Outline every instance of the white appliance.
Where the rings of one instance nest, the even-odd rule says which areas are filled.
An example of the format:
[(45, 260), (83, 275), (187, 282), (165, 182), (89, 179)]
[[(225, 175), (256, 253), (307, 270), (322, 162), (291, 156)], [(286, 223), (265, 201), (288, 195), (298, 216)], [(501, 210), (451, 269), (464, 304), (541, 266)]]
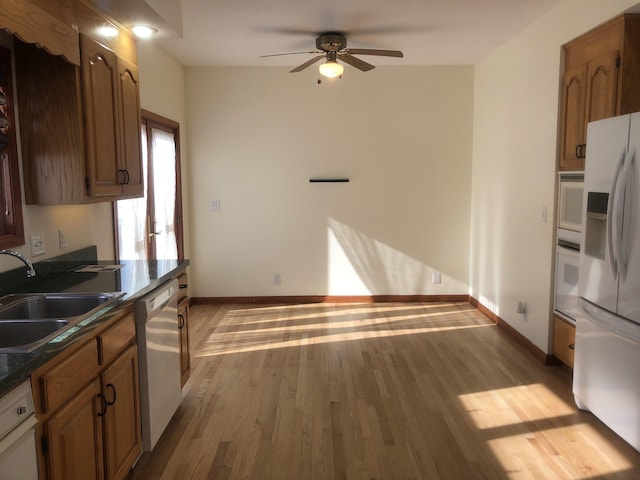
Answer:
[(560, 172), (559, 177), (558, 200), (558, 215), (557, 224), (558, 244), (562, 246), (579, 250), (580, 246), (582, 227), (583, 201), (583, 191), (584, 185), (583, 180), (584, 172)]
[(564, 247), (559, 244), (556, 249), (556, 271), (555, 294), (555, 311), (574, 323), (579, 315), (578, 302), (579, 260), (579, 250)]
[(557, 238), (556, 257), (555, 298), (555, 312), (574, 324), (579, 315), (578, 302), (579, 258), (580, 247), (582, 238), (582, 216), (584, 177), (584, 172), (560, 172), (559, 176), (558, 191)]
[(37, 459), (35, 437), (36, 420), (30, 384), (28, 380), (0, 399), (0, 480), (38, 480)]
[(139, 370), (143, 447), (146, 452), (152, 450), (180, 404), (182, 399), (181, 383), (179, 334), (177, 308), (178, 281), (173, 279), (159, 287), (136, 303), (136, 331), (139, 354)]
[(584, 221), (578, 290), (581, 315), (577, 320), (573, 392), (579, 408), (588, 409), (636, 449), (640, 452), (640, 375), (637, 368), (640, 363), (640, 237), (637, 232), (640, 215), (640, 171), (637, 155), (640, 150), (640, 112), (593, 122), (588, 125), (586, 162), (584, 182)]

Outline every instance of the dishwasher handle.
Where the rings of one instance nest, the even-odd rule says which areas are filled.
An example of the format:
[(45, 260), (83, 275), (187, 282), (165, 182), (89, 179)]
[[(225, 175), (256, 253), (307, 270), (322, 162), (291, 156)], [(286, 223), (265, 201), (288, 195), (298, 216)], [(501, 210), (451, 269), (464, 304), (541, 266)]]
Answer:
[(154, 315), (157, 312), (161, 310), (169, 303), (177, 300), (178, 290), (179, 288), (177, 279), (171, 279), (140, 300), (136, 304), (136, 323), (146, 323), (147, 319)]

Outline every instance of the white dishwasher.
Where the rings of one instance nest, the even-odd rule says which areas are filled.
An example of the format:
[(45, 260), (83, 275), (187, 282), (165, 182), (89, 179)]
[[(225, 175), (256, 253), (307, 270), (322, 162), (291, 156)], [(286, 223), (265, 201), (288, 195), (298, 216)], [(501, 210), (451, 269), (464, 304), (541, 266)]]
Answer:
[(35, 427), (37, 423), (34, 413), (34, 408), (30, 384), (28, 380), (0, 399), (0, 480), (38, 480), (37, 459), (35, 439)]
[(177, 305), (178, 281), (172, 278), (136, 303), (136, 331), (139, 354), (139, 372), (143, 447), (146, 452), (152, 450), (177, 409), (182, 400)]

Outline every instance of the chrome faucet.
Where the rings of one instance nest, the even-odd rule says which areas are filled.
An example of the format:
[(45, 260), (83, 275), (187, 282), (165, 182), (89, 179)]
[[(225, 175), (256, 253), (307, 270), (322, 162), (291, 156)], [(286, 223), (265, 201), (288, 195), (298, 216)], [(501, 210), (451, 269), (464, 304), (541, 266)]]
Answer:
[(23, 262), (27, 267), (27, 277), (36, 277), (36, 272), (32, 263), (25, 257), (19, 253), (15, 251), (11, 250), (0, 250), (0, 254), (10, 255), (17, 258)]

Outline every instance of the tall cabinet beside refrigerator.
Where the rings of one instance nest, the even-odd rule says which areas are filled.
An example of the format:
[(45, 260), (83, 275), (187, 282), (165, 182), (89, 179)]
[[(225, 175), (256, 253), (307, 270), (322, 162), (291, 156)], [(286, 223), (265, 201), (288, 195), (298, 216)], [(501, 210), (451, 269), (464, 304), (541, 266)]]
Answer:
[(637, 157), (640, 152), (640, 112), (593, 122), (588, 125), (586, 161), (584, 181), (583, 234), (580, 258), (579, 307), (583, 314), (577, 319), (573, 391), (578, 407), (589, 410), (640, 452), (640, 236), (638, 231), (640, 220), (640, 170)]

